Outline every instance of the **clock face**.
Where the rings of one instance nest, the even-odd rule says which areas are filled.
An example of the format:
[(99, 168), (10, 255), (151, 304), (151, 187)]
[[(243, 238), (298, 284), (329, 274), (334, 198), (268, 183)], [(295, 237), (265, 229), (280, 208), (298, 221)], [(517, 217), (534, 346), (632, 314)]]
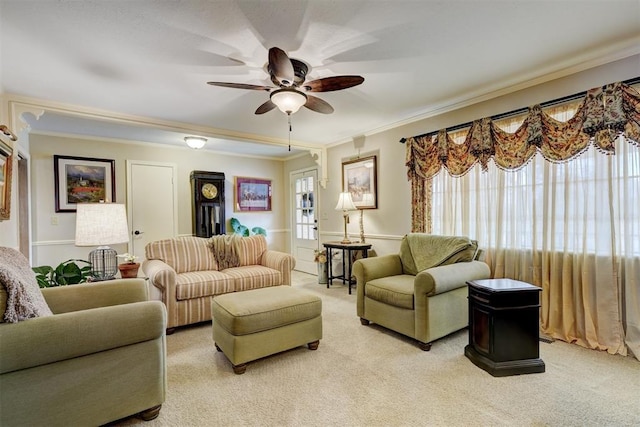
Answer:
[(207, 183), (202, 186), (201, 191), (202, 195), (206, 198), (209, 199), (213, 199), (217, 196), (218, 192), (218, 191), (217, 187), (213, 184), (209, 183)]

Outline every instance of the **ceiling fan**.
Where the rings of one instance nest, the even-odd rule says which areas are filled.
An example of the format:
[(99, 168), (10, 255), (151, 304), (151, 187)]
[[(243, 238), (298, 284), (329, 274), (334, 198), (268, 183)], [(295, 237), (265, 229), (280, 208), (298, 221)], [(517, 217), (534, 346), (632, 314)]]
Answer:
[(365, 78), (355, 75), (334, 76), (305, 82), (308, 66), (300, 60), (290, 58), (283, 50), (273, 46), (269, 51), (268, 71), (272, 82), (277, 87), (238, 83), (216, 82), (206, 82), (211, 85), (232, 88), (255, 90), (261, 90), (270, 92), (270, 99), (256, 109), (255, 114), (263, 114), (276, 108), (289, 115), (295, 113), (300, 107), (304, 106), (310, 110), (325, 114), (329, 114), (334, 111), (333, 107), (325, 101), (308, 93), (311, 92), (327, 92), (345, 89), (362, 84)]

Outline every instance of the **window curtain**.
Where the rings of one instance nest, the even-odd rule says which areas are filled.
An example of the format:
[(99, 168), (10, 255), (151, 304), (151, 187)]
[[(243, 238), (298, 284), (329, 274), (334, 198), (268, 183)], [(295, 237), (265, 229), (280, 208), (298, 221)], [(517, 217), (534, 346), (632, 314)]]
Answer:
[(408, 176), (412, 185), (412, 206), (423, 208), (413, 210), (412, 231), (467, 235), (480, 241), (494, 277), (509, 277), (542, 287), (541, 330), (550, 336), (587, 347), (625, 355), (628, 347), (640, 360), (640, 146), (640, 97), (634, 88), (618, 83), (588, 91), (586, 97), (576, 106), (572, 117), (554, 116), (535, 105), (519, 123), (497, 123), (485, 118), (474, 122), (468, 131), (453, 136), (442, 129), (436, 136), (409, 138), (407, 148)]

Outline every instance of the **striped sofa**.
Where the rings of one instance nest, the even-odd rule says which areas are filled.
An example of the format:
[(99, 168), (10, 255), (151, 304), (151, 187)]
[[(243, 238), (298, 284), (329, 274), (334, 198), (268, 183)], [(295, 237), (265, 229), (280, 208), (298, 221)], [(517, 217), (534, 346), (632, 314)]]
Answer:
[(167, 309), (167, 332), (172, 333), (175, 327), (211, 320), (211, 297), (227, 293), (280, 285), (291, 285), (291, 272), (295, 265), (295, 258), (289, 254), (268, 249), (265, 237), (261, 235), (246, 237), (238, 237), (234, 239), (234, 245), (238, 258), (239, 266), (220, 270), (209, 244), (209, 239), (196, 237), (182, 237), (151, 242), (145, 248), (145, 259), (142, 268), (150, 283), (150, 293), (153, 298), (163, 301)]

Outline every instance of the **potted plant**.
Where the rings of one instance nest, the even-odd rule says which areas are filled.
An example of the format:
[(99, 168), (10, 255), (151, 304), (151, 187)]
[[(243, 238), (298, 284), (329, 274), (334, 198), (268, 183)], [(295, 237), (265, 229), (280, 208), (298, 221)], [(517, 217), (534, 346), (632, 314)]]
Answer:
[(327, 254), (326, 250), (314, 250), (314, 260), (317, 264), (318, 278), (318, 284), (327, 284), (328, 279), (327, 274), (327, 265), (326, 267), (327, 259)]
[(123, 258), (124, 262), (119, 264), (118, 267), (122, 278), (133, 278), (137, 277), (140, 264), (135, 262), (138, 257), (134, 255), (127, 253), (123, 253), (125, 254), (117, 255), (117, 257)]
[[(89, 281), (91, 277), (91, 262), (78, 259), (70, 259), (59, 264), (55, 269), (50, 266), (45, 266), (33, 267), (32, 269), (36, 274), (36, 279), (40, 288), (70, 285), (82, 283)], [(77, 264), (82, 263), (86, 264), (83, 268)]]

